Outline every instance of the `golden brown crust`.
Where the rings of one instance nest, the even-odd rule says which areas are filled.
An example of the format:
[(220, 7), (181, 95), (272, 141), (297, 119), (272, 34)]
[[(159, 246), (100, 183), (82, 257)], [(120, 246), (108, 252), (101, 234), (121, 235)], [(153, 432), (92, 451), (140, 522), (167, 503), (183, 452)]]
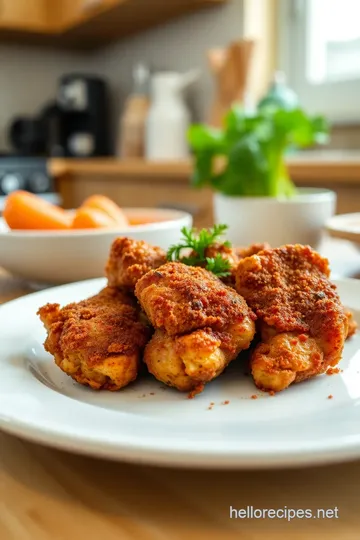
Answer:
[(108, 281), (108, 285), (112, 287), (125, 287), (133, 290), (138, 280), (150, 270), (162, 265), (166, 262), (166, 253), (161, 248), (152, 246), (143, 241), (137, 241), (126, 237), (116, 239), (112, 245), (109, 258), (105, 270)]
[(236, 277), (236, 272), (239, 261), (244, 258), (257, 253), (265, 249), (269, 249), (270, 245), (266, 243), (253, 244), (249, 246), (236, 248), (227, 246), (223, 244), (214, 243), (205, 250), (205, 256), (208, 258), (214, 258), (219, 255), (230, 263), (230, 275), (220, 278), (224, 283), (232, 287), (235, 287)]
[(182, 391), (190, 391), (192, 396), (202, 390), (205, 384), (219, 375), (232, 360), (237, 357), (240, 351), (249, 347), (255, 332), (254, 316), (241, 296), (233, 289), (225, 285), (215, 276), (202, 268), (186, 266), (182, 263), (171, 262), (164, 265), (146, 274), (136, 285), (136, 294), (142, 306), (157, 331), (146, 347), (144, 358), (150, 372), (161, 381)]
[(208, 258), (214, 258), (218, 255), (221, 255), (222, 258), (229, 261), (230, 265), (230, 275), (222, 278), (221, 279), (224, 283), (230, 286), (235, 287), (235, 274), (238, 263), (240, 259), (235, 248), (229, 247), (223, 244), (217, 244), (215, 243), (207, 248), (205, 251), (205, 256)]
[(288, 331), (308, 332), (313, 325), (314, 316), (318, 325), (322, 317), (326, 318), (331, 307), (335, 307), (340, 310), (341, 304), (334, 285), (328, 279), (330, 273), (328, 262), (308, 246), (288, 245), (279, 248), (262, 251), (258, 254), (240, 261), (236, 275), (236, 289), (247, 301), (258, 317), (269, 325), (275, 327), (279, 332)]
[[(156, 379), (180, 391), (198, 393), (202, 391), (204, 387), (205, 381), (209, 380), (218, 374), (212, 369), (215, 364), (220, 373), (225, 366), (222, 362), (223, 358), (219, 355), (220, 358), (216, 358), (216, 362), (212, 362), (211, 368), (205, 373), (203, 381), (199, 375), (196, 379), (196, 373), (189, 374), (183, 361), (182, 354), (186, 352), (186, 347), (181, 338), (171, 337), (160, 330), (156, 330), (152, 338), (145, 348), (144, 356), (144, 360), (150, 373), (154, 375)], [(204, 338), (202, 343), (196, 345), (193, 352), (197, 355), (210, 353), (207, 350), (203, 351), (204, 347)], [(207, 336), (206, 331), (202, 329), (203, 334)], [(219, 345), (217, 341), (214, 348)], [(197, 336), (192, 337), (195, 332), (191, 335), (191, 339)], [(211, 349), (208, 345), (211, 354)]]
[(48, 304), (40, 308), (38, 313), (48, 332), (48, 336), (45, 342), (45, 349), (54, 356), (57, 365), (81, 384), (87, 384), (94, 388), (105, 388), (111, 390), (116, 390), (127, 384), (136, 378), (138, 369), (140, 351), (144, 348), (150, 336), (150, 329), (140, 322), (135, 299), (123, 292), (113, 288), (107, 287), (97, 295), (81, 302), (70, 304), (61, 309), (59, 304)]
[[(236, 288), (245, 298), (258, 317), (260, 329), (265, 342), (257, 346), (253, 355), (252, 370), (256, 384), (265, 387), (263, 380), (271, 381), (266, 389), (276, 391), (285, 384), (283, 365), (293, 363), (289, 372), (288, 385), (324, 372), (327, 367), (336, 365), (341, 358), (344, 342), (348, 332), (348, 321), (335, 287), (329, 280), (329, 262), (307, 246), (295, 245), (287, 245), (280, 248), (261, 251), (256, 255), (244, 259), (239, 263), (236, 275)], [(303, 343), (308, 341), (309, 345), (307, 349), (302, 344), (302, 353), (304, 362), (307, 366), (306, 370), (299, 367), (298, 359), (300, 347), (298, 340)], [(275, 369), (278, 373), (278, 379), (274, 374)]]
[(248, 246), (235, 248), (235, 252), (239, 260), (256, 254), (262, 251), (266, 250), (271, 249), (271, 248), (270, 244), (266, 243), (255, 243)]
[(229, 324), (241, 321), (245, 318), (252, 315), (244, 299), (232, 289), (223, 284), (217, 277), (202, 268), (187, 266), (181, 263), (172, 263), (164, 264), (156, 270), (148, 272), (136, 285), (135, 293), (154, 328), (163, 329), (170, 335), (182, 334), (201, 328), (208, 327), (220, 331), (225, 329)]
[(283, 390), (293, 383), (297, 383), (325, 372), (327, 367), (324, 361), (324, 355), (316, 340), (306, 335), (300, 335), (293, 333), (281, 333), (272, 337), (267, 341), (263, 343), (259, 343), (252, 352), (250, 365), (252, 373), (256, 386), (262, 390), (268, 390), (277, 392)]

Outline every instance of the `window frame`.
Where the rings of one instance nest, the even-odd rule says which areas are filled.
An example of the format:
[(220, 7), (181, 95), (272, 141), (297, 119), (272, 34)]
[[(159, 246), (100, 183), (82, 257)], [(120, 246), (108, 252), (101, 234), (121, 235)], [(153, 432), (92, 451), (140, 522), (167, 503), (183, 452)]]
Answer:
[(360, 79), (341, 81), (330, 81), (318, 84), (311, 84), (306, 79), (306, 33), (306, 19), (307, 15), (306, 8), (307, 0), (279, 0), (278, 9), (278, 62), (279, 68), (286, 73), (288, 83), (299, 96), (302, 104), (310, 113), (326, 115), (333, 123), (345, 123), (349, 124), (360, 123)]

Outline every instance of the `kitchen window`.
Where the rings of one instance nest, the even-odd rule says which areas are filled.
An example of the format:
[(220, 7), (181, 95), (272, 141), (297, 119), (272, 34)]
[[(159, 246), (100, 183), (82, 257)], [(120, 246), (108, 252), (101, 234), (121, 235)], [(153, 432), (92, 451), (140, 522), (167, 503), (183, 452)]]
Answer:
[(279, 59), (280, 67), (287, 73), (289, 85), (299, 94), (302, 105), (311, 112), (326, 114), (333, 122), (349, 122), (360, 121), (360, 0), (280, 0), (279, 9)]

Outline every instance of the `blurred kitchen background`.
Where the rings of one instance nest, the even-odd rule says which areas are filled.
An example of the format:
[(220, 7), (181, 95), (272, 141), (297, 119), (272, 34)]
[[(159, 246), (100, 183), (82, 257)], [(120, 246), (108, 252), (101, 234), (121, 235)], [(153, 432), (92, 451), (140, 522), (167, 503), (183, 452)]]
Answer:
[(325, 149), (313, 149), (289, 155), (288, 160), (291, 176), (298, 185), (327, 187), (338, 192), (338, 213), (360, 211), (360, 1), (352, 0), (2, 0), (0, 6), (0, 203), (7, 194), (19, 188), (38, 193), (69, 208), (76, 207), (89, 195), (100, 192), (111, 197), (122, 206), (147, 206), (180, 208), (191, 212), (198, 226), (212, 223), (212, 193), (210, 189), (194, 190), (190, 187), (191, 161), (185, 135), (189, 122), (200, 121), (217, 125), (225, 109), (236, 99), (251, 111), (262, 97), (275, 94), (284, 100), (296, 97), (307, 111), (326, 115), (332, 124), (331, 142)]

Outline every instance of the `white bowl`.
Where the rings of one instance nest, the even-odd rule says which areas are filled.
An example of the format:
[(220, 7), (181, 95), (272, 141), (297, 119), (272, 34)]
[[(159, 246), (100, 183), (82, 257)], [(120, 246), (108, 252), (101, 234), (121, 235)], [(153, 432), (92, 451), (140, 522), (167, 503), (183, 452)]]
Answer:
[(327, 222), (327, 230), (331, 236), (342, 239), (347, 240), (353, 242), (360, 250), (360, 213), (349, 213), (335, 216)]
[(280, 199), (268, 197), (230, 197), (217, 193), (214, 198), (216, 223), (226, 223), (229, 227), (227, 235), (229, 240), (235, 245), (241, 246), (261, 242), (268, 242), (273, 247), (291, 243), (298, 243), (318, 248), (326, 222), (334, 214), (336, 203), (336, 194), (329, 190), (314, 188), (298, 188), (297, 194), (289, 199)]
[(166, 249), (172, 244), (178, 242), (181, 236), (180, 229), (185, 226), (190, 227), (192, 223), (192, 216), (184, 212), (173, 210), (138, 208), (123, 209), (127, 216), (133, 220), (142, 219), (151, 223), (136, 225), (127, 228), (112, 229), (61, 231), (46, 231), (24, 230), (10, 231), (5, 224), (4, 220), (0, 218), (0, 266), (11, 273), (34, 283), (61, 284), (104, 276), (104, 269), (111, 245), (114, 239), (121, 236), (126, 236), (138, 240), (143, 240), (149, 243)]

